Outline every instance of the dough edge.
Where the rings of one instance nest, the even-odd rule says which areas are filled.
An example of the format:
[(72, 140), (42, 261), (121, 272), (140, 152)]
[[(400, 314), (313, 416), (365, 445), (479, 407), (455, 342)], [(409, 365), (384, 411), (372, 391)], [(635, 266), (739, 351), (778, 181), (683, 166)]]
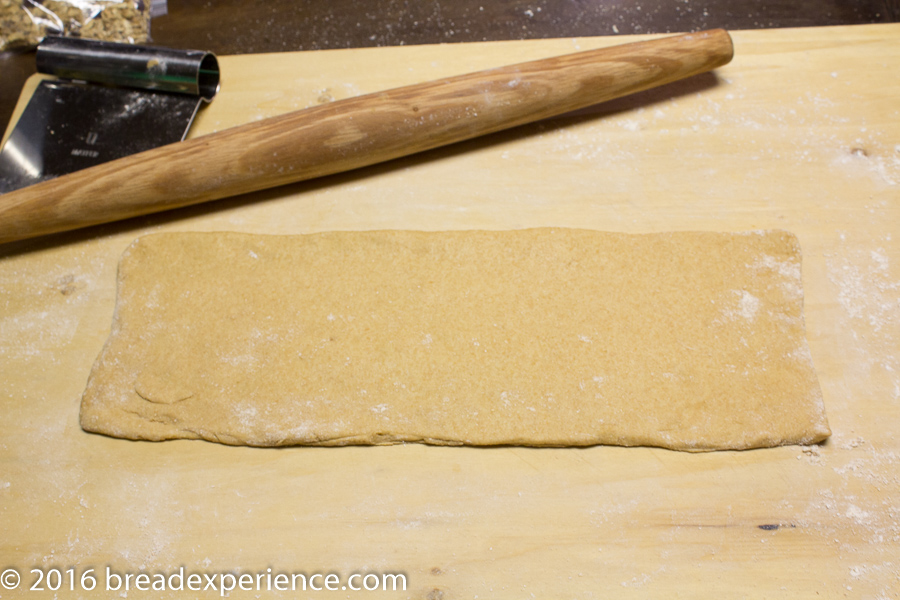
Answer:
[[(357, 435), (298, 439), (290, 436), (248, 440), (200, 427), (186, 427), (156, 421), (135, 413), (129, 417), (118, 414), (111, 422), (109, 409), (95, 391), (104, 386), (108, 371), (105, 366), (121, 325), (119, 295), (124, 284), (124, 267), (134, 250), (146, 241), (185, 236), (210, 236), (272, 238), (291, 238), (329, 234), (376, 234), (409, 233), (427, 235), (446, 233), (459, 234), (467, 232), (376, 230), (372, 231), (327, 232), (291, 235), (249, 234), (223, 231), (175, 233), (153, 233), (139, 237), (123, 252), (117, 276), (117, 298), (111, 332), (91, 370), (80, 408), (80, 424), (85, 431), (131, 440), (157, 441), (180, 439), (202, 440), (232, 445), (266, 448), (298, 445), (336, 447), (354, 445), (392, 445), (410, 443), (421, 443), (440, 446), (492, 446), (565, 447), (587, 447), (599, 445), (614, 445), (630, 447), (656, 447), (691, 452), (701, 452), (725, 450), (743, 450), (788, 445), (808, 445), (820, 443), (831, 436), (820, 388), (816, 400), (819, 405), (820, 419), (811, 423), (804, 434), (788, 438), (764, 435), (756, 440), (735, 440), (729, 444), (701, 445), (666, 444), (654, 439), (640, 437), (612, 439), (607, 436), (584, 437), (580, 439), (554, 440), (537, 440), (524, 437), (497, 442), (486, 442), (469, 439), (445, 439), (433, 436), (382, 432), (361, 433)], [(630, 237), (651, 236), (668, 234), (751, 235), (783, 234), (793, 240), (799, 252), (799, 245), (793, 233), (780, 230), (729, 232), (686, 231), (630, 234), (611, 234)], [(471, 230), (489, 234), (551, 230), (556, 231), (588, 231), (599, 234), (609, 233), (600, 231), (562, 228), (536, 228), (513, 230)], [(804, 318), (802, 344), (808, 349)], [(801, 296), (801, 316), (803, 300)]]

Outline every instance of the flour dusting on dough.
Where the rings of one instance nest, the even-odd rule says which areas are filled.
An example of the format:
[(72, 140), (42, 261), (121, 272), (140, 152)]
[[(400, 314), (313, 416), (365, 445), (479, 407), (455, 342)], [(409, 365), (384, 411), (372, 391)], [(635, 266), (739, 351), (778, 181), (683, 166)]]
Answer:
[(722, 323), (734, 321), (738, 319), (742, 319), (748, 321), (753, 321), (756, 317), (760, 309), (760, 300), (756, 296), (745, 290), (732, 290), (733, 298), (722, 312), (721, 317), (715, 321), (718, 323)]
[[(811, 361), (791, 359), (808, 351), (802, 327), (781, 317), (801, 314), (802, 305), (778, 288), (788, 267), (767, 261), (769, 255), (799, 262), (797, 238), (783, 231), (739, 235), (696, 232), (636, 235), (556, 228), (501, 232), (340, 232), (285, 237), (236, 234), (164, 234), (145, 237), (127, 253), (120, 268), (120, 296), (114, 332), (91, 376), (82, 404), (82, 426), (87, 430), (142, 439), (200, 438), (223, 443), (265, 446), (293, 444), (333, 445), (420, 442), (439, 444), (566, 446), (599, 444), (650, 445), (693, 451), (821, 441), (829, 433)], [(133, 381), (131, 373), (139, 369), (166, 377)], [(146, 290), (159, 290), (152, 307), (128, 299), (147, 298)], [(732, 417), (735, 405), (741, 406), (741, 419)], [(248, 260), (250, 251), (266, 260)]]

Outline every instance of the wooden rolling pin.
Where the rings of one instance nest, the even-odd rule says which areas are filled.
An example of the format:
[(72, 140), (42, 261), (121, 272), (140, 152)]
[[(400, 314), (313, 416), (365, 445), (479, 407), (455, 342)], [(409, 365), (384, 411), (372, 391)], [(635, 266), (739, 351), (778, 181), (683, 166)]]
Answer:
[(734, 54), (730, 34), (720, 29), (627, 44), (513, 65), (361, 96), (301, 110), (136, 154), (47, 181), (0, 196), (0, 243), (84, 227), (195, 204), (359, 168), (543, 119), (705, 72), (729, 62)]

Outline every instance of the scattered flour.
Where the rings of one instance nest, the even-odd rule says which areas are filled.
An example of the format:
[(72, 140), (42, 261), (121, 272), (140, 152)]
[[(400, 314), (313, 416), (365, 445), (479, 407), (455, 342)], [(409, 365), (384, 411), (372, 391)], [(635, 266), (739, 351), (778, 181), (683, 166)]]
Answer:
[(721, 317), (718, 321), (723, 322), (733, 321), (739, 319), (744, 319), (748, 321), (753, 321), (759, 312), (761, 303), (757, 297), (745, 290), (732, 290), (732, 297), (737, 299), (729, 302), (730, 306), (723, 309)]
[[(888, 252), (882, 246), (872, 250), (842, 248), (839, 252), (827, 257), (829, 279), (837, 288), (837, 298), (858, 351), (862, 354), (862, 363), (866, 366), (869, 378), (874, 369), (889, 380), (889, 393), (894, 401), (900, 400), (900, 353), (898, 349), (900, 330), (900, 279), (895, 278), (891, 272)], [(890, 241), (890, 236), (886, 236), (883, 241)], [(841, 243), (846, 241), (842, 235)], [(869, 385), (876, 383), (870, 380)]]

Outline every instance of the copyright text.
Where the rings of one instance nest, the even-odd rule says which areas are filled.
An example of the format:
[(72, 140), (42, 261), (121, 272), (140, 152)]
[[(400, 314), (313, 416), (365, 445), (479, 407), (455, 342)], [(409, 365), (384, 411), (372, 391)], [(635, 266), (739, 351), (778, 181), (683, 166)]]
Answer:
[(187, 570), (183, 567), (170, 572), (131, 572), (117, 571), (109, 566), (101, 569), (87, 568), (32, 568), (24, 576), (15, 568), (6, 568), (0, 575), (0, 588), (10, 590), (26, 586), (28, 591), (93, 591), (97, 590), (126, 592), (199, 591), (216, 593), (223, 597), (235, 592), (292, 591), (403, 591), (407, 590), (407, 579), (404, 573), (354, 573), (345, 578), (337, 573), (312, 573), (275, 571), (271, 568), (257, 572), (226, 571), (220, 572), (204, 572)]

